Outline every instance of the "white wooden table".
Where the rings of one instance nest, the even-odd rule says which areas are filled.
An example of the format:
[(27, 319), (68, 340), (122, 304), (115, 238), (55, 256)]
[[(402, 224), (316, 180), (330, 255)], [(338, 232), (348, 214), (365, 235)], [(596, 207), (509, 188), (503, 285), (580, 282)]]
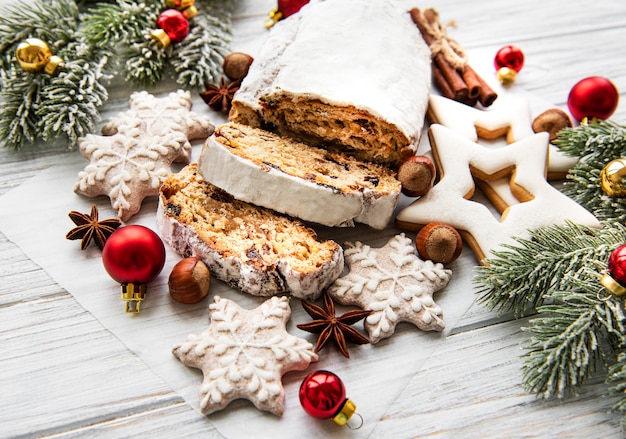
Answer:
[[(46, 263), (35, 263), (20, 243), (8, 238), (8, 231), (0, 230), (0, 437), (224, 437), (237, 429), (215, 426), (242, 423), (254, 411), (243, 403), (212, 417), (200, 416), (185, 393), (177, 391), (147, 358), (144, 351), (112, 329), (106, 316), (99, 319), (88, 306), (82, 305), (45, 270)], [(526, 336), (520, 331), (527, 321), (495, 316), (476, 303), (459, 315), (441, 338), (427, 336), (420, 346), (433, 345), (415, 369), (391, 395), (384, 388), (385, 379), (393, 380), (396, 364), (385, 364), (386, 376), (367, 376), (366, 371), (371, 350), (339, 365), (339, 356), (331, 356), (325, 367), (336, 366), (355, 379), (347, 383), (348, 393), (365, 412), (380, 413), (375, 417), (365, 417), (367, 428), (352, 432), (304, 416), (297, 429), (270, 418), (267, 431), (256, 431), (258, 437), (465, 437), (623, 437), (619, 415), (606, 412), (613, 401), (601, 396), (606, 390), (601, 378), (591, 382), (573, 399), (545, 402), (525, 393), (521, 384), (520, 344)], [(592, 3), (580, 0), (561, 1), (529, 0), (519, 2), (442, 0), (430, 3), (419, 0), (398, 0), (403, 7), (437, 7), (443, 21), (456, 20), (459, 29), (450, 31), (470, 53), (493, 53), (504, 44), (517, 44), (526, 54), (526, 64), (515, 85), (562, 109), (573, 84), (586, 76), (601, 75), (612, 79), (620, 91), (626, 90), (626, 4), (621, 0), (608, 0)], [(43, 173), (70, 161), (79, 153), (64, 151), (63, 145), (48, 144), (17, 151), (0, 149), (0, 196), (7, 197)], [(266, 13), (276, 5), (274, 0), (242, 0), (236, 14), (234, 48), (254, 55), (267, 33), (263, 26)], [(470, 279), (473, 256), (466, 247), (460, 260), (451, 267), (465, 282), (450, 287), (467, 295), (473, 294)], [(115, 89), (103, 113), (104, 119), (126, 105), (128, 87)], [(286, 378), (290, 412), (301, 410), (293, 398), (302, 374)], [(206, 310), (194, 314), (198, 333), (207, 325)], [(379, 245), (396, 232), (391, 229), (370, 238)], [(626, 123), (626, 106), (620, 105), (612, 120)], [(20, 216), (26, 209), (18, 200), (9, 207), (12, 215)], [(407, 324), (398, 336), (398, 340), (420, 333)], [(390, 402), (383, 407), (375, 407), (383, 393)], [(177, 323), (174, 318), (162, 322), (175, 332)], [(200, 375), (192, 373), (190, 379), (196, 392)], [(36, 224), (31, 213), (20, 218), (21, 222)], [(343, 230), (337, 239), (354, 238)], [(394, 349), (391, 341), (381, 349)], [(180, 364), (181, 374), (190, 371)], [(43, 238), (39, 246), (51, 245)], [(12, 1), (0, 0), (2, 6)]]

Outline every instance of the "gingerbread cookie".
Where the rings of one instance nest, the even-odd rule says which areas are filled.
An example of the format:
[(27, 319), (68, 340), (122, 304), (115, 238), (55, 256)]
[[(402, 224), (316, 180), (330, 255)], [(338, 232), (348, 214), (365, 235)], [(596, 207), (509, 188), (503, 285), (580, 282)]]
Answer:
[(158, 195), (159, 186), (171, 172), (170, 166), (174, 161), (188, 163), (191, 155), (190, 139), (210, 137), (214, 128), (206, 117), (200, 116), (190, 111), (191, 99), (188, 92), (179, 91), (170, 94), (165, 98), (157, 98), (145, 92), (134, 93), (130, 99), (130, 110), (123, 113), (103, 128), (104, 137), (90, 134), (79, 140), (79, 150), (90, 162), (78, 175), (78, 180), (74, 187), (75, 192), (91, 197), (106, 195), (111, 199), (112, 206), (123, 221), (127, 221), (133, 215), (138, 212), (145, 197)]
[[(536, 128), (539, 124), (531, 116), (530, 104), (528, 99), (516, 97), (502, 97), (487, 110), (482, 110), (462, 104), (440, 96), (431, 95), (429, 99), (428, 116), (432, 123), (444, 125), (471, 141), (476, 142), (480, 139), (493, 140), (502, 137), (506, 138), (506, 143), (511, 144), (540, 131)], [(576, 163), (576, 159), (565, 155), (555, 145), (549, 145), (548, 180), (554, 180), (563, 179), (571, 167)]]
[(198, 335), (189, 335), (186, 341), (174, 347), (172, 352), (185, 365), (203, 370), (204, 379), (200, 391), (200, 406), (202, 413), (207, 414), (223, 409), (233, 400), (242, 398), (250, 400), (259, 410), (268, 411), (277, 415), (283, 415), (285, 400), (285, 394), (281, 379), (282, 375), (289, 371), (306, 369), (310, 363), (318, 359), (311, 344), (305, 340), (288, 334), (285, 326), (291, 315), (288, 297), (282, 296), (269, 299), (253, 310), (243, 309), (233, 301), (216, 296), (210, 307), (211, 322), (208, 328)]
[(392, 238), (381, 249), (374, 249), (359, 242), (345, 244), (344, 253), (346, 261), (350, 267), (350, 272), (329, 287), (328, 292), (335, 300), (345, 305), (354, 305), (374, 311), (366, 318), (364, 325), (368, 332), (371, 343), (376, 343), (382, 339), (390, 337), (394, 332), (397, 324), (404, 321), (412, 323), (424, 331), (441, 331), (445, 326), (441, 308), (435, 304), (432, 297), (434, 293), (447, 285), (451, 277), (451, 271), (444, 268), (442, 264), (421, 260), (417, 255), (412, 241), (402, 233)]
[[(425, 195), (400, 212), (396, 218), (396, 224), (404, 230), (419, 230), (422, 226), (435, 221), (445, 222), (458, 229), (481, 263), (504, 244), (513, 244), (513, 237), (527, 237), (529, 231), (544, 226), (564, 223), (568, 221), (593, 227), (600, 227), (599, 222), (592, 214), (549, 184), (545, 178), (549, 134), (545, 133), (534, 134), (504, 148), (491, 148), (474, 143), (449, 128), (435, 124), (430, 127), (429, 133), (432, 147), (441, 180)], [(508, 178), (511, 192), (519, 203), (505, 207), (500, 220), (483, 204), (470, 199), (475, 189), (473, 177), (488, 181)]]

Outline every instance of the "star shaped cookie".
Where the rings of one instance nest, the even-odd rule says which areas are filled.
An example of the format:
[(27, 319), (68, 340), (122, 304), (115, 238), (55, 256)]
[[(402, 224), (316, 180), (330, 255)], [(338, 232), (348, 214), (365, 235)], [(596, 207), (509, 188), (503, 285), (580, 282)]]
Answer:
[(198, 335), (192, 334), (181, 344), (174, 347), (172, 352), (185, 365), (203, 370), (204, 377), (200, 392), (200, 406), (202, 413), (207, 414), (223, 409), (233, 400), (242, 398), (250, 400), (259, 410), (268, 411), (277, 415), (282, 415), (284, 408), (285, 392), (281, 381), (282, 375), (289, 371), (306, 369), (312, 361), (317, 361), (318, 357), (313, 351), (311, 343), (287, 333), (285, 326), (291, 315), (291, 311), (287, 296), (272, 297), (253, 310), (243, 309), (233, 301), (216, 296), (210, 307), (211, 322), (208, 328)]
[[(396, 218), (397, 227), (407, 230), (418, 230), (430, 222), (439, 221), (450, 224), (461, 232), (481, 263), (504, 244), (514, 244), (513, 237), (527, 237), (529, 231), (544, 226), (564, 223), (568, 221), (593, 227), (600, 227), (599, 222), (591, 213), (548, 183), (545, 178), (549, 134), (538, 133), (514, 143), (505, 148), (490, 148), (474, 143), (461, 135), (441, 125), (433, 124), (428, 131), (441, 180), (424, 196), (399, 212)], [(475, 190), (474, 176), (486, 181), (508, 177), (511, 191), (519, 203), (509, 206), (498, 220), (487, 206), (471, 199)]]
[(192, 102), (189, 92), (179, 91), (162, 98), (157, 98), (146, 92), (134, 92), (129, 99), (130, 110), (121, 114), (103, 127), (103, 136), (90, 134), (79, 140), (79, 150), (90, 162), (79, 175), (73, 191), (91, 197), (102, 195), (108, 196), (120, 219), (126, 221), (140, 210), (141, 204), (145, 197), (158, 195), (158, 190), (163, 181), (171, 172), (171, 163), (176, 162), (189, 163), (191, 155), (191, 145), (189, 140), (210, 137), (214, 128), (207, 117), (190, 112)]
[(350, 272), (345, 276), (336, 280), (328, 289), (329, 294), (340, 303), (346, 305), (355, 305), (373, 312), (365, 319), (364, 326), (368, 332), (371, 343), (376, 343), (382, 339), (390, 337), (394, 333), (396, 325), (401, 322), (410, 322), (423, 331), (441, 331), (445, 327), (442, 310), (433, 300), (433, 294), (447, 285), (451, 277), (451, 271), (444, 268), (442, 264), (421, 260), (416, 254), (415, 248), (411, 240), (402, 233), (392, 238), (379, 250), (358, 242), (344, 244), (344, 254), (346, 262), (350, 268)]
[[(432, 94), (429, 98), (428, 116), (431, 122), (445, 126), (451, 129), (469, 140), (477, 143), (479, 139), (492, 140), (502, 137), (510, 144), (534, 135), (531, 109), (529, 100), (525, 98), (501, 96), (489, 109), (483, 110), (465, 105), (450, 99)], [(570, 168), (574, 166), (577, 160), (564, 154), (561, 150), (553, 145), (549, 145), (548, 178), (554, 180), (563, 179)], [(497, 143), (489, 145), (493, 147), (498, 147)]]

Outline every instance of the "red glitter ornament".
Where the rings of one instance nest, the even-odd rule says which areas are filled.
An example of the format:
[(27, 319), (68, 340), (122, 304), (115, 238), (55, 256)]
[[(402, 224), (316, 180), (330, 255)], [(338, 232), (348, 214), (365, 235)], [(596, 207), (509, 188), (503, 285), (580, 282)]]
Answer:
[(623, 244), (614, 250), (609, 257), (608, 264), (608, 273), (603, 275), (601, 282), (613, 295), (620, 296), (626, 294), (626, 244)]
[(609, 79), (597, 76), (593, 76), (584, 79), (575, 84), (571, 90), (568, 97), (568, 107), (573, 117), (579, 121), (585, 118), (595, 118), (604, 120), (609, 118), (616, 110), (619, 100), (619, 94), (617, 88)]
[(140, 302), (145, 298), (146, 284), (155, 278), (161, 271), (165, 262), (165, 247), (159, 236), (149, 228), (138, 225), (129, 225), (116, 230), (107, 240), (102, 253), (103, 265), (108, 274), (116, 281), (122, 284), (122, 298), (126, 303), (126, 312), (133, 313), (140, 313)]
[(494, 65), (497, 72), (502, 68), (509, 68), (513, 70), (517, 73), (521, 70), (524, 64), (524, 55), (520, 48), (512, 45), (507, 45), (498, 50), (495, 56), (494, 61)]
[(151, 35), (162, 47), (166, 47), (171, 43), (178, 43), (184, 40), (189, 33), (189, 24), (188, 20), (182, 12), (175, 9), (167, 9), (160, 14), (156, 23), (159, 29), (152, 32)]
[(307, 375), (300, 386), (299, 395), (300, 402), (306, 413), (316, 418), (323, 419), (332, 419), (337, 425), (342, 426), (348, 424), (349, 428), (359, 428), (362, 424), (362, 420), (359, 415), (360, 422), (356, 425), (352, 425), (348, 423), (356, 411), (356, 406), (350, 399), (346, 398), (346, 392), (345, 387), (342, 381), (338, 376), (331, 372), (323, 370), (318, 370)]

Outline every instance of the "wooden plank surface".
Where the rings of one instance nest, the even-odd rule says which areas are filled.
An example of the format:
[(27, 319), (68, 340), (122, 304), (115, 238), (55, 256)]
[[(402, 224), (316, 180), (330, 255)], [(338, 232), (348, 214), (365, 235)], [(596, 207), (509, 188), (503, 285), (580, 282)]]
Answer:
[[(222, 437), (210, 420), (198, 414), (130, 349), (52, 279), (0, 230), (0, 429), (0, 437), (90, 437), (98, 435), (105, 437)], [(622, 437), (618, 415), (606, 413), (611, 401), (600, 396), (606, 389), (601, 381), (593, 382), (575, 399), (544, 403), (525, 393), (521, 387), (519, 345), (524, 336), (519, 329), (527, 322), (497, 317), (475, 304), (453, 328), (444, 343), (431, 355), (381, 418), (366, 420), (375, 424), (371, 437), (553, 437), (557, 435), (575, 437)], [(586, 76), (601, 75), (611, 78), (621, 90), (626, 90), (626, 3), (616, 0), (592, 4), (580, 0), (550, 2), (535, 0), (514, 3), (489, 0), (478, 3), (452, 0), (434, 2), (398, 1), (403, 7), (437, 7), (443, 21), (455, 19), (459, 27), (450, 31), (469, 51), (495, 52), (500, 45), (512, 43), (524, 48), (527, 63), (515, 84), (562, 108), (572, 84)], [(49, 167), (68, 159), (63, 145), (51, 144), (17, 151), (0, 150), (0, 195), (6, 194)], [(261, 24), (266, 13), (276, 5), (272, 0), (242, 0), (236, 12), (234, 49), (255, 53), (267, 33)], [(103, 117), (125, 107), (128, 89), (122, 85), (114, 90)], [(626, 107), (620, 106), (613, 119), (624, 124), (626, 120)], [(0, 0), (0, 5), (11, 4), (12, 0)], [(306, 430), (292, 434), (306, 437)], [(375, 399), (376, 389), (367, 389)], [(267, 437), (271, 432), (261, 432), (260, 437)]]

